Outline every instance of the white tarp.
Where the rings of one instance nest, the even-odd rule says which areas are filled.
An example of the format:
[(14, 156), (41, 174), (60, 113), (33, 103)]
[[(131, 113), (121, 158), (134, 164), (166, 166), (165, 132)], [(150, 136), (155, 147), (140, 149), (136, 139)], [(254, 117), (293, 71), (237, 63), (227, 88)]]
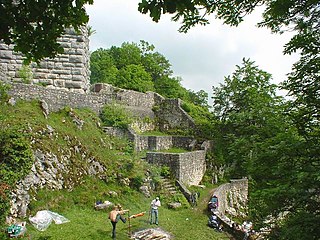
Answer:
[(43, 211), (38, 211), (34, 217), (29, 217), (29, 220), (30, 222), (34, 227), (40, 231), (44, 231), (48, 228), (52, 221), (56, 222), (54, 223), (56, 224), (60, 224), (69, 222), (69, 220), (63, 216), (60, 215), (54, 212), (53, 212), (46, 210), (41, 210)]

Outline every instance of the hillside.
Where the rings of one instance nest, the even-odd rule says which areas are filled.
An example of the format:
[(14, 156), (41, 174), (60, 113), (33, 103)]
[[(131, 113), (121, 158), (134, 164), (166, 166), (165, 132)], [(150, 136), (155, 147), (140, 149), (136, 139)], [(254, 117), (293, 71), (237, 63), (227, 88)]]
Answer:
[[(20, 220), (27, 220), (28, 215), (34, 216), (38, 210), (47, 209), (58, 213), (68, 218), (71, 222), (61, 225), (52, 225), (44, 232), (37, 231), (28, 223), (28, 234), (34, 239), (104, 239), (111, 234), (111, 225), (107, 217), (108, 210), (96, 211), (93, 207), (95, 202), (108, 200), (115, 203), (120, 203), (126, 208), (130, 209), (130, 214), (144, 211), (148, 212), (151, 199), (142, 194), (138, 189), (147, 178), (151, 181), (158, 182), (162, 170), (149, 165), (141, 159), (142, 154), (134, 153), (130, 144), (123, 139), (108, 136), (101, 130), (102, 123), (96, 114), (87, 109), (77, 109), (65, 108), (57, 112), (51, 113), (47, 116), (43, 114), (39, 101), (25, 102), (19, 101), (12, 105), (2, 104), (0, 112), (1, 145), (2, 158), (7, 159), (5, 154), (9, 152), (12, 162), (2, 162), (7, 164), (4, 171), (2, 166), (1, 176), (9, 179), (13, 190), (18, 180), (24, 179), (27, 174), (32, 173), (33, 178), (18, 184), (18, 189), (28, 188), (30, 196), (26, 194), (24, 199), (14, 198), (16, 208), (14, 214), (25, 213), (25, 217)], [(176, 239), (228, 239), (224, 234), (216, 233), (206, 225), (207, 221), (205, 200), (212, 185), (200, 192), (204, 203), (193, 210), (180, 195), (171, 197), (155, 188), (151, 195), (160, 194), (163, 206), (160, 211), (160, 227), (174, 235)], [(14, 163), (21, 147), (27, 152), (31, 150), (34, 157), (31, 163), (26, 164), (19, 162)], [(132, 231), (148, 227), (148, 213), (147, 215), (132, 221)], [(166, 204), (173, 200), (180, 200), (184, 207), (179, 210), (169, 210)], [(127, 225), (118, 224), (118, 239), (127, 239)], [(2, 195), (7, 192), (3, 190), (1, 197), (1, 216), (8, 210), (6, 203), (8, 196)], [(7, 151), (8, 146), (16, 151)], [(39, 177), (42, 181), (36, 181), (35, 176)], [(8, 141), (11, 145), (3, 144)]]

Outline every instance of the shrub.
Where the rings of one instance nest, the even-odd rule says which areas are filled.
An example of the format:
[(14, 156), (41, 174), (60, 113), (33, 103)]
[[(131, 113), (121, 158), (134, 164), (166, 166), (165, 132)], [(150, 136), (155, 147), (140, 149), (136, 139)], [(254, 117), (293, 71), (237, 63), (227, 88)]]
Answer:
[(181, 108), (186, 112), (189, 113), (191, 110), (190, 104), (189, 106), (188, 104), (184, 102), (184, 103), (181, 104)]
[(31, 69), (29, 65), (23, 65), (21, 69), (20, 69), (18, 73), (19, 77), (21, 77), (23, 83), (27, 83), (25, 84), (31, 83), (33, 76), (32, 70)]
[(9, 98), (9, 96), (7, 92), (9, 89), (10, 88), (9, 85), (8, 85), (4, 83), (0, 80), (0, 103), (6, 102)]
[(20, 180), (28, 174), (31, 168), (33, 161), (33, 154), (29, 142), (25, 138), (22, 133), (14, 131), (2, 130), (0, 133), (0, 157), (1, 161), (0, 166), (0, 225), (4, 223), (5, 217), (7, 216), (10, 206), (9, 190)]
[(160, 175), (164, 177), (169, 177), (171, 173), (170, 170), (170, 168), (166, 166), (164, 166), (161, 168), (161, 172)]
[(103, 123), (107, 126), (112, 126), (122, 128), (128, 128), (128, 127), (133, 121), (133, 120), (125, 111), (122, 107), (115, 105), (106, 105), (103, 109), (101, 114), (100, 117)]
[(138, 190), (140, 190), (138, 189), (142, 186), (143, 182), (143, 177), (138, 175), (139, 176), (137, 176), (133, 178), (132, 179), (130, 183), (130, 186), (135, 189)]

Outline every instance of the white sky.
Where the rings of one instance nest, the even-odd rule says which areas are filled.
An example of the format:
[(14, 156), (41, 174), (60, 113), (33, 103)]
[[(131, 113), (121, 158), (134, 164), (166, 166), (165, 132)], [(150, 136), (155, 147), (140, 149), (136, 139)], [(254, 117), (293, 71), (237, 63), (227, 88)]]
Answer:
[(194, 91), (205, 90), (211, 97), (212, 93), (212, 87), (224, 82), (224, 77), (233, 74), (236, 65), (240, 65), (244, 57), (256, 62), (259, 68), (272, 74), (274, 83), (278, 83), (284, 80), (286, 76), (291, 70), (292, 64), (297, 60), (296, 56), (286, 56), (282, 54), (284, 44), (288, 42), (291, 37), (285, 34), (281, 35), (271, 34), (270, 30), (265, 28), (258, 28), (254, 25), (260, 21), (261, 12), (256, 12), (248, 17), (237, 27), (229, 27), (212, 16), (208, 26), (198, 26), (189, 30), (187, 34), (177, 32), (181, 24), (171, 21), (170, 15), (163, 15), (158, 24), (152, 21), (149, 15), (141, 14), (138, 10), (139, 0), (94, 0), (94, 4), (87, 6), (87, 11), (90, 17), (89, 25), (97, 32), (90, 37), (90, 51), (100, 48), (108, 49), (112, 46), (121, 46), (122, 42), (139, 43), (142, 39), (155, 46), (155, 50), (165, 56), (171, 64), (174, 75), (182, 77), (182, 85), (186, 88)]

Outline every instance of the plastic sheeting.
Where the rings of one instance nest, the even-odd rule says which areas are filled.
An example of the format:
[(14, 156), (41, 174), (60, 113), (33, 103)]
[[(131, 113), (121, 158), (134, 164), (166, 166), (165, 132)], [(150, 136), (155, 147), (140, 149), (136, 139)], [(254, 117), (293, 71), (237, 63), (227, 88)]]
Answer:
[(41, 231), (45, 231), (54, 220), (55, 225), (56, 224), (61, 224), (69, 222), (69, 220), (63, 216), (60, 215), (54, 212), (53, 212), (46, 210), (41, 210), (43, 211), (38, 211), (36, 215), (33, 217), (29, 217), (29, 220), (32, 225), (38, 230)]

